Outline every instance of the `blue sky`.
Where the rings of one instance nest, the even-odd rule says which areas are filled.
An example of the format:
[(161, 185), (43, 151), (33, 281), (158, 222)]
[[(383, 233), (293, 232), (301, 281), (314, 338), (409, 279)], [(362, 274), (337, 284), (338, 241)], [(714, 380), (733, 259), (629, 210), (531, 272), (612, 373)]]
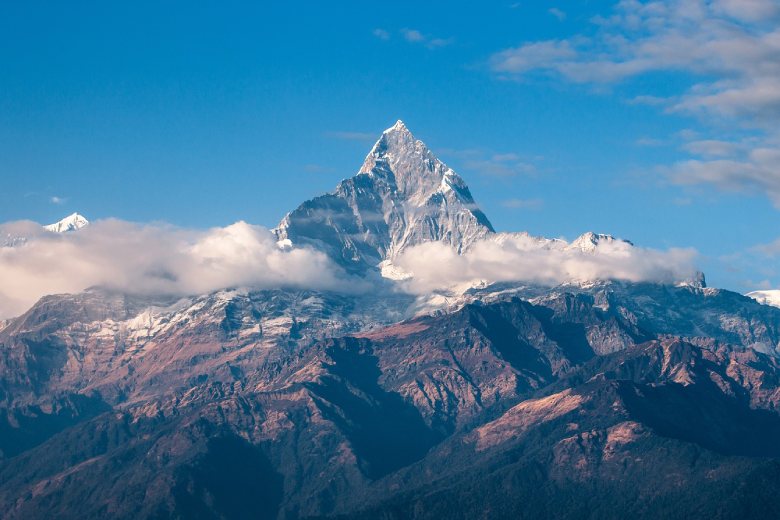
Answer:
[(780, 136), (775, 128), (780, 114), (780, 37), (777, 2), (762, 0), (615, 2), (529, 0), (517, 2), (293, 2), (266, 4), (219, 2), (48, 3), (3, 2), (0, 9), (0, 222), (23, 219), (50, 222), (76, 210), (93, 220), (111, 217), (140, 222), (162, 221), (194, 229), (226, 225), (241, 219), (270, 227), (299, 202), (327, 190), (356, 171), (379, 133), (399, 118), (442, 159), (460, 173), (497, 229), (572, 238), (587, 230), (611, 233), (651, 248), (695, 247), (711, 284), (742, 291), (779, 286), (777, 205), (780, 201)]

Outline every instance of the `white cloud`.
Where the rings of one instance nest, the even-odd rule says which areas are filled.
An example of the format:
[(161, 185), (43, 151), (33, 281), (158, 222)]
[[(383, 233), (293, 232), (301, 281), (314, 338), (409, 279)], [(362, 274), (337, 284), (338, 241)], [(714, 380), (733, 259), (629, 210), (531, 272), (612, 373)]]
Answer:
[(750, 290), (763, 289), (776, 289), (780, 280), (780, 266), (777, 261), (780, 256), (780, 238), (773, 241), (743, 249), (718, 257), (717, 261), (721, 264), (722, 269), (735, 278), (737, 284), (743, 292)]
[(566, 17), (566, 13), (560, 9), (555, 7), (548, 9), (549, 13), (555, 17), (560, 21), (564, 21)]
[[(675, 182), (682, 184), (709, 184), (721, 189), (743, 191), (764, 191), (780, 208), (780, 124), (780, 3), (775, 0), (618, 0), (609, 15), (595, 17), (590, 27), (568, 38), (528, 42), (496, 53), (490, 59), (491, 69), (500, 76), (519, 79), (531, 76), (551, 77), (571, 82), (601, 86), (620, 83), (634, 77), (653, 72), (676, 72), (690, 79), (679, 92), (660, 97), (651, 91), (634, 96), (628, 103), (656, 105), (669, 112), (696, 116), (710, 126), (715, 137), (682, 144), (692, 157), (667, 169)], [(733, 129), (755, 132), (750, 140), (733, 136)]]
[(414, 276), (404, 283), (407, 290), (413, 293), (422, 294), (480, 280), (491, 282), (522, 281), (547, 285), (553, 285), (578, 280), (615, 279), (635, 282), (644, 281), (670, 283), (691, 278), (696, 271), (694, 264), (696, 252), (690, 249), (673, 249), (662, 251), (635, 247), (620, 241), (599, 244), (594, 254), (570, 247), (560, 240), (541, 246), (539, 240), (524, 234), (503, 235), (501, 240), (486, 239), (476, 243), (461, 256), (443, 243), (431, 242), (408, 249), (395, 260), (395, 264)]
[(658, 0), (651, 2), (623, 0), (617, 3), (611, 16), (594, 18), (594, 31), (566, 39), (529, 42), (494, 54), (491, 61), (493, 69), (500, 73), (521, 75), (534, 71), (559, 75), (571, 81), (585, 83), (611, 83), (648, 72), (673, 70), (701, 75), (700, 82), (685, 93), (676, 108), (688, 111), (703, 111), (717, 115), (746, 114), (752, 116), (765, 116), (767, 108), (775, 114), (780, 113), (780, 63), (777, 58), (780, 47), (780, 30), (774, 22), (780, 10), (778, 3), (761, 0), (746, 1)]
[(443, 156), (456, 158), (459, 170), (499, 178), (509, 178), (524, 175), (536, 175), (538, 170), (534, 162), (542, 160), (542, 157), (525, 157), (513, 152), (495, 152), (488, 150), (475, 148), (459, 150), (449, 149), (441, 149), (440, 152)]
[(142, 225), (116, 220), (98, 221), (75, 233), (58, 234), (44, 231), (35, 223), (19, 222), (0, 225), (0, 236), (27, 236), (27, 243), (14, 247), (0, 247), (0, 318), (20, 314), (43, 295), (81, 291), (91, 286), (101, 286), (138, 294), (165, 294), (176, 295), (199, 294), (227, 287), (249, 286), (262, 288), (297, 287), (354, 291), (364, 288), (353, 280), (345, 282), (345, 276), (323, 253), (303, 248), (279, 249), (272, 233), (264, 228), (241, 222), (222, 228), (198, 231), (155, 225)]
[(426, 41), (426, 39), (420, 31), (412, 29), (402, 29), (401, 32), (404, 38), (409, 42), (417, 43)]
[(544, 41), (540, 42), (528, 43), (519, 47), (505, 50), (494, 55), (491, 60), (492, 69), (498, 72), (517, 74), (521, 74), (538, 69), (548, 69), (554, 64), (563, 63), (567, 60), (575, 58), (578, 54), (568, 41)]
[(418, 30), (414, 29), (405, 28), (400, 31), (402, 36), (407, 42), (411, 43), (424, 45), (430, 49), (443, 47), (451, 44), (454, 40), (451, 38), (442, 38), (432, 37), (424, 34)]
[(777, 17), (780, 12), (780, 7), (775, 0), (718, 0), (712, 3), (715, 10), (723, 13), (734, 18), (748, 22), (759, 22), (763, 20), (770, 20)]
[(780, 208), (780, 148), (763, 148), (759, 147), (751, 149), (737, 157), (724, 158), (708, 160), (700, 159), (693, 159), (679, 162), (668, 169), (671, 179), (675, 182), (682, 185), (709, 184), (726, 191), (766, 194), (777, 208)]
[(51, 196), (50, 198), (50, 202), (54, 204), (60, 205), (65, 203), (67, 199), (59, 196)]
[(373, 35), (378, 38), (382, 40), (389, 40), (390, 38), (390, 33), (386, 30), (379, 28), (375, 28), (372, 32)]
[(700, 140), (689, 142), (683, 145), (684, 149), (694, 154), (703, 156), (716, 157), (725, 157), (730, 156), (739, 150), (740, 147), (738, 143), (720, 140)]

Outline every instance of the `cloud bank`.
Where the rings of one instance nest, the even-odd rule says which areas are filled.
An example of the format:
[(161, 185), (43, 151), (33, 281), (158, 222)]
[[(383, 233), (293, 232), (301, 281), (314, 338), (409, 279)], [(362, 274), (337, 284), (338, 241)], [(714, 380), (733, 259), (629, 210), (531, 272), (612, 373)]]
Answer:
[(200, 294), (224, 288), (247, 286), (262, 288), (301, 287), (316, 289), (360, 290), (361, 285), (352, 280), (345, 284), (346, 275), (321, 252), (305, 248), (280, 248), (271, 232), (262, 227), (239, 222), (226, 227), (200, 231), (189, 230), (163, 225), (141, 225), (113, 219), (96, 222), (76, 233), (58, 234), (45, 231), (35, 222), (18, 222), (0, 225), (0, 282), (0, 318), (14, 316), (26, 311), (41, 295), (78, 292), (92, 286), (101, 286), (136, 294), (157, 294), (180, 295)]
[(664, 251), (636, 247), (624, 241), (602, 241), (591, 249), (578, 247), (577, 243), (569, 244), (563, 241), (539, 239), (522, 233), (513, 233), (485, 239), (476, 243), (462, 255), (440, 242), (425, 243), (406, 250), (393, 263), (414, 277), (403, 282), (405, 289), (412, 293), (421, 294), (479, 281), (494, 282), (525, 282), (551, 286), (574, 281), (599, 280), (621, 280), (635, 282), (645, 281), (671, 283), (692, 279), (697, 273), (694, 263), (696, 252), (691, 249), (671, 249)]
[[(181, 296), (202, 294), (230, 287), (272, 288), (301, 288), (356, 293), (381, 289), (365, 279), (348, 276), (323, 253), (309, 248), (281, 247), (268, 229), (243, 222), (201, 231), (178, 228), (166, 225), (144, 225), (112, 219), (96, 222), (76, 232), (60, 234), (43, 230), (39, 224), (28, 221), (0, 225), (0, 319), (22, 314), (44, 295), (79, 292), (95, 285), (132, 294)], [(672, 283), (694, 277), (695, 251), (688, 249), (655, 250), (634, 247), (629, 243), (609, 238), (593, 242), (580, 239), (569, 245), (565, 241), (536, 238), (524, 233), (501, 233), (477, 242), (460, 256), (450, 245), (440, 242), (429, 242), (407, 249), (393, 261), (395, 265), (413, 277), (399, 281), (398, 290), (414, 294), (424, 294), (478, 281), (496, 282), (513, 281), (554, 286), (565, 282), (602, 279)]]

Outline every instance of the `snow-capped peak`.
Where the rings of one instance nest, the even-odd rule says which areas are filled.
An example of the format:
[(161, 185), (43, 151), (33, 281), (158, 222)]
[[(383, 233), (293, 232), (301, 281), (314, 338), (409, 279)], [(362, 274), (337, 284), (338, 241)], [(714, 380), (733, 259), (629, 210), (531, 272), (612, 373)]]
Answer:
[(463, 179), (436, 157), (423, 142), (415, 137), (402, 121), (398, 120), (394, 125), (384, 131), (365, 159), (359, 173), (383, 179), (394, 185), (398, 195), (413, 206), (425, 206), (434, 194), (453, 192), (461, 202), (470, 205), (475, 204)]
[(78, 213), (74, 213), (53, 224), (42, 226), (48, 231), (60, 233), (75, 231), (88, 225), (89, 221), (84, 217)]
[(288, 239), (297, 244), (308, 243), (327, 250), (331, 256), (350, 269), (373, 268), (384, 259), (392, 259), (407, 247), (430, 241), (444, 241), (460, 252), (473, 242), (494, 232), (489, 220), (478, 208), (464, 180), (435, 156), (422, 141), (416, 139), (402, 121), (398, 120), (395, 124), (383, 132), (367, 156), (357, 175), (341, 182), (333, 192), (306, 202), (285, 217), (276, 230), (277, 239)]
[(394, 125), (384, 130), (383, 134), (384, 134), (395, 131), (398, 132), (398, 131), (405, 132), (409, 132), (408, 128), (406, 126), (403, 121), (399, 119)]
[(633, 243), (627, 240), (617, 238), (611, 235), (591, 232), (586, 232), (573, 241), (568, 247), (572, 249), (578, 249), (584, 252), (594, 252), (600, 244), (612, 244), (614, 243), (625, 244), (629, 246), (633, 246)]

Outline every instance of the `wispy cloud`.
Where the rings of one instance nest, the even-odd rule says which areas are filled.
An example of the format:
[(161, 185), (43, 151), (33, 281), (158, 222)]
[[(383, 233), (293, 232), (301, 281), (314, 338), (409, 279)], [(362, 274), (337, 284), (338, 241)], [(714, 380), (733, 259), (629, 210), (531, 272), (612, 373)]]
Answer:
[(401, 32), (405, 40), (409, 42), (416, 43), (420, 43), (425, 41), (426, 39), (420, 31), (412, 29), (402, 29)]
[(443, 47), (451, 44), (455, 41), (453, 38), (445, 38), (433, 37), (425, 34), (418, 30), (414, 29), (405, 28), (400, 31), (403, 38), (410, 43), (423, 45), (431, 49)]
[[(662, 72), (686, 75), (692, 85), (663, 97), (651, 92), (633, 97), (628, 103), (658, 106), (667, 112), (695, 116), (710, 126), (710, 136), (680, 145), (692, 156), (667, 169), (674, 181), (683, 184), (710, 184), (720, 189), (744, 191), (763, 191), (780, 207), (780, 78), (780, 4), (775, 0), (657, 0), (650, 2), (619, 0), (608, 15), (595, 17), (587, 30), (568, 38), (525, 42), (493, 54), (489, 65), (500, 78), (548, 78), (596, 86), (615, 85), (644, 74)], [(752, 129), (751, 140), (725, 134), (723, 128)]]
[(731, 156), (738, 152), (741, 148), (740, 144), (732, 141), (714, 140), (698, 140), (685, 143), (682, 148), (693, 154), (712, 157), (726, 157)]
[(67, 200), (66, 198), (58, 196), (51, 196), (49, 200), (53, 204), (60, 205), (64, 204)]
[(723, 269), (738, 278), (743, 290), (770, 289), (780, 287), (780, 267), (777, 261), (780, 257), (780, 238), (771, 241), (719, 256), (716, 260), (720, 263)]
[(377, 38), (381, 40), (385, 40), (385, 41), (390, 39), (390, 34), (387, 30), (380, 28), (375, 28), (372, 32), (373, 35)]
[(728, 155), (728, 157), (708, 159), (698, 158), (678, 162), (667, 170), (671, 179), (675, 182), (682, 185), (708, 184), (725, 191), (766, 194), (777, 208), (780, 209), (780, 147), (755, 147), (743, 152), (735, 152), (718, 142), (717, 148), (711, 144), (706, 145), (707, 150), (703, 150), (699, 153), (708, 152), (709, 155)]
[(628, 101), (629, 104), (636, 105), (661, 106), (669, 103), (668, 99), (663, 97), (650, 95), (640, 95), (632, 98)]
[(513, 152), (492, 152), (488, 150), (476, 149), (455, 150), (451, 149), (439, 150), (443, 157), (456, 157), (460, 169), (477, 174), (501, 178), (509, 178), (519, 176), (535, 175), (539, 171), (534, 163), (539, 157), (528, 158)]
[(560, 21), (562, 21), (566, 19), (566, 13), (560, 9), (556, 7), (554, 7), (549, 9), (548, 10), (549, 13)]

